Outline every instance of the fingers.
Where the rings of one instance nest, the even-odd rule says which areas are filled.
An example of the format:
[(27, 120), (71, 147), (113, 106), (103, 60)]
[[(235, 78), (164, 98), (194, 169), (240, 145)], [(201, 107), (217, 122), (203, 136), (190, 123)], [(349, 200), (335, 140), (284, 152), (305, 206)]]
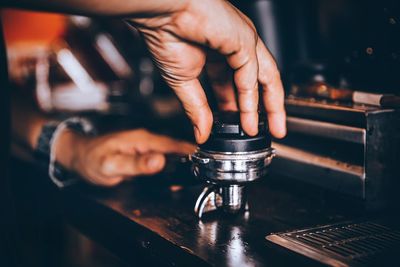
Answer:
[(166, 136), (155, 134), (145, 131), (144, 132), (142, 138), (145, 138), (138, 148), (139, 153), (155, 152), (159, 152), (165, 154), (175, 153), (180, 154), (190, 154), (194, 152), (197, 147), (192, 144), (187, 142), (181, 141), (176, 140)]
[(277, 138), (283, 138), (286, 134), (286, 115), (284, 107), (284, 91), (279, 72), (274, 60), (262, 41), (259, 39), (257, 43), (257, 54), (259, 66), (258, 80), (262, 88), (263, 94), (262, 98), (265, 109), (266, 109), (270, 131), (273, 136)]
[(123, 182), (124, 181), (124, 177), (122, 176), (115, 176), (111, 177), (105, 177), (92, 179), (88, 179), (88, 183), (89, 182), (95, 185), (100, 186), (109, 187), (113, 187)]
[(151, 53), (161, 71), (162, 76), (175, 93), (181, 102), (186, 113), (193, 124), (195, 137), (198, 143), (204, 143), (208, 138), (211, 131), (212, 121), (212, 114), (206, 98), (205, 93), (198, 79), (206, 61), (205, 52), (201, 47), (189, 42), (182, 41), (182, 35), (177, 40), (175, 31), (173, 35), (169, 33), (158, 36), (150, 31), (145, 36), (146, 42)]
[(114, 186), (129, 178), (136, 176), (155, 174), (163, 169), (166, 161), (164, 154), (172, 153), (183, 154), (189, 154), (194, 152), (196, 148), (194, 145), (187, 142), (175, 140), (166, 136), (158, 135), (141, 129), (110, 134), (106, 136), (96, 138), (95, 152), (91, 157), (90, 163), (85, 165), (86, 169), (80, 172), (85, 179), (89, 182), (96, 185), (109, 187)]
[(146, 130), (141, 129), (139, 130), (125, 131), (120, 133), (113, 138), (114, 142), (117, 146), (118, 151), (124, 153), (132, 155), (137, 153), (144, 154), (142, 153), (156, 152), (164, 154), (174, 153), (181, 154), (190, 154), (194, 152), (196, 148), (196, 146), (190, 143), (178, 140), (173, 139), (169, 137), (157, 134), (152, 133)]
[(234, 69), (234, 82), (237, 89), (238, 99), (238, 103), (240, 114), (241, 124), (246, 133), (252, 136), (256, 135), (258, 131), (258, 83), (257, 79), (258, 69), (258, 63), (254, 49), (253, 51), (240, 51), (229, 56), (228, 61), (229, 65)]
[(244, 64), (240, 69), (235, 71), (234, 78), (235, 83), (237, 90), (241, 124), (246, 133), (252, 136), (256, 135), (258, 132), (258, 83), (257, 81), (258, 65), (256, 60)]
[[(106, 177), (128, 177), (144, 175), (149, 175), (154, 174), (161, 171), (165, 164), (165, 158), (163, 154), (157, 153), (148, 153), (146, 154), (138, 154), (134, 156), (123, 154), (115, 154), (107, 157), (103, 164), (102, 169), (103, 175)], [(116, 178), (108, 178), (105, 180), (112, 180)]]
[[(246, 133), (252, 136), (256, 135), (258, 132), (258, 102), (259, 98), (258, 85), (258, 63), (256, 49), (256, 44), (258, 37), (253, 27), (248, 20), (243, 19), (242, 24), (244, 26), (238, 29), (239, 34), (234, 42), (225, 43), (219, 47), (218, 51), (226, 56), (228, 64), (234, 70), (234, 82), (236, 86), (237, 92), (241, 123), (243, 128)], [(238, 15), (242, 14), (238, 10)]]
[(202, 144), (207, 140), (211, 130), (213, 118), (205, 93), (198, 79), (197, 78), (192, 80), (181, 82), (178, 84), (172, 86), (179, 99), (182, 101), (183, 107), (192, 123), (194, 127), (195, 136), (197, 143)]
[[(257, 129), (258, 115), (257, 111), (258, 105), (258, 81), (262, 85), (263, 91), (263, 102), (268, 116), (271, 133), (276, 137), (283, 137), (286, 133), (284, 102), (284, 93), (278, 70), (274, 60), (258, 36), (254, 26), (248, 17), (247, 17), (234, 7), (230, 6), (242, 21), (235, 24), (236, 28), (227, 36), (216, 35), (211, 38), (209, 44), (214, 44), (213, 48), (217, 49), (220, 53), (226, 56), (228, 64), (234, 71), (234, 80), (237, 90), (240, 115), (243, 128), (248, 135), (255, 135), (259, 129)], [(238, 35), (231, 35), (236, 31)], [(228, 5), (228, 2), (223, 2)]]

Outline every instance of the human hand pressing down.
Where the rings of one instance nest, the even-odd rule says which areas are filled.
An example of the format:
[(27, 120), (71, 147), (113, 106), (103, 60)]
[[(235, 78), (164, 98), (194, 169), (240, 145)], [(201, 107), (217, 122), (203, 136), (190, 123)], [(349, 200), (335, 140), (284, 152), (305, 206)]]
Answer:
[(210, 134), (212, 123), (212, 114), (203, 89), (198, 79), (206, 61), (206, 49), (210, 48), (223, 55), (233, 72), (233, 79), (234, 85), (219, 93), (219, 100), (224, 101), (224, 105), (240, 111), (241, 122), (246, 133), (250, 135), (257, 134), (259, 91), (259, 85), (262, 89), (262, 99), (268, 118), (270, 130), (273, 136), (280, 138), (286, 134), (284, 103), (284, 93), (278, 69), (273, 58), (259, 37), (252, 22), (246, 16), (227, 1), (221, 0), (186, 0), (176, 1), (174, 5), (166, 4), (171, 1), (160, 2), (157, 9), (150, 13), (130, 19), (131, 23), (142, 33), (150, 51), (164, 78), (180, 99), (187, 114), (193, 123), (195, 136), (198, 143), (204, 143)]
[(17, 1), (5, 0), (7, 6), (25, 7), (97, 16), (106, 16), (117, 17), (126, 19), (142, 33), (149, 49), (164, 78), (180, 99), (186, 112), (193, 123), (197, 143), (204, 143), (210, 134), (213, 118), (203, 89), (200, 84), (198, 77), (203, 69), (206, 59), (205, 51), (211, 49), (224, 56), (233, 73), (234, 86), (220, 94), (225, 102), (224, 106), (236, 107), (240, 112), (241, 122), (246, 133), (253, 135), (257, 134), (259, 87), (262, 87), (262, 98), (268, 118), (270, 131), (274, 137), (283, 137), (286, 132), (284, 104), (284, 93), (278, 69), (273, 58), (259, 37), (253, 24), (248, 18), (228, 1), (224, 0), (115, 0), (111, 1), (101, 0), (21, 0)]
[(279, 138), (284, 136), (286, 132), (284, 104), (284, 93), (278, 69), (273, 58), (259, 37), (252, 22), (228, 1), (224, 0), (119, 0), (108, 1), (104, 0), (21, 0), (17, 1), (5, 0), (6, 6), (25, 7), (96, 16), (107, 16), (123, 18), (127, 20), (142, 33), (149, 49), (164, 78), (180, 99), (186, 112), (193, 123), (197, 143), (204, 143), (210, 134), (213, 118), (203, 89), (200, 84), (198, 77), (203, 69), (206, 59), (205, 51), (209, 49), (213, 50), (224, 56), (233, 73), (234, 86), (229, 89), (229, 97), (223, 97), (223, 101), (228, 101), (232, 103), (224, 106), (236, 106), (240, 112), (241, 122), (246, 133), (253, 135), (257, 134), (259, 85), (262, 89), (262, 98), (268, 118), (270, 131), (272, 135)]
[(175, 140), (165, 136), (154, 134), (142, 129), (138, 129), (113, 133), (97, 137), (86, 137), (78, 134), (72, 131), (67, 130), (61, 134), (55, 145), (56, 159), (59, 163), (71, 171), (75, 172), (81, 176), (84, 180), (92, 184), (100, 186), (114, 186), (126, 180), (130, 180), (132, 177), (155, 174), (162, 170), (166, 162), (165, 155), (170, 153), (187, 154), (194, 152), (195, 146), (187, 142)]

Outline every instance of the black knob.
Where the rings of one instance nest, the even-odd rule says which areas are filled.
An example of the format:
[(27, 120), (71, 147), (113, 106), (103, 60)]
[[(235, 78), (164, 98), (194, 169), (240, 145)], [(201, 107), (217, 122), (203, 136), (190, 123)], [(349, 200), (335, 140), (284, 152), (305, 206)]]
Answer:
[(258, 126), (259, 130), (257, 136), (248, 136), (243, 130), (240, 123), (240, 113), (238, 112), (227, 111), (227, 112), (214, 113), (214, 120), (212, 132), (207, 142), (200, 146), (200, 149), (207, 151), (222, 152), (247, 152), (256, 151), (268, 148), (271, 146), (271, 138), (268, 129), (268, 125), (265, 116), (261, 115), (259, 117), (259, 122)]

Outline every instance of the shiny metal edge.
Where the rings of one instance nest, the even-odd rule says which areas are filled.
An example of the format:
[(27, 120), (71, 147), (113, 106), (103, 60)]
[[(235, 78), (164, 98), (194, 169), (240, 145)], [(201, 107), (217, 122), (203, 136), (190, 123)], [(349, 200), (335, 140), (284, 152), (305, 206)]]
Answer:
[(282, 237), (277, 234), (266, 235), (266, 240), (273, 243), (285, 248), (302, 255), (306, 257), (311, 258), (319, 262), (326, 264), (330, 266), (340, 267), (344, 267), (351, 266), (346, 261), (335, 258), (322, 254), (320, 250), (317, 250), (302, 243), (299, 243), (294, 240), (289, 240)]
[(220, 160), (241, 160), (239, 159), (247, 160), (255, 158), (258, 158), (271, 155), (275, 155), (275, 149), (270, 147), (266, 149), (254, 151), (244, 152), (220, 152), (206, 151), (198, 149), (194, 152), (196, 153), (191, 154), (191, 157), (198, 157), (202, 158), (202, 157), (215, 159)]
[(356, 176), (363, 177), (365, 176), (365, 170), (363, 166), (351, 164), (326, 157), (300, 149), (277, 143), (273, 143), (277, 150), (277, 158), (282, 158), (294, 161), (300, 162), (306, 165), (311, 165), (344, 173), (349, 174)]
[(293, 117), (289, 116), (287, 119), (287, 125), (289, 132), (294, 132), (333, 139), (338, 140), (346, 141), (354, 143), (365, 144), (366, 142), (366, 129), (348, 126), (327, 122), (306, 119)]
[(270, 167), (271, 172), (289, 177), (335, 191), (365, 199), (365, 185), (366, 175), (365, 168), (362, 166), (350, 164), (326, 157), (322, 157), (319, 155), (303, 150), (276, 143), (274, 145), (277, 150), (277, 155)]

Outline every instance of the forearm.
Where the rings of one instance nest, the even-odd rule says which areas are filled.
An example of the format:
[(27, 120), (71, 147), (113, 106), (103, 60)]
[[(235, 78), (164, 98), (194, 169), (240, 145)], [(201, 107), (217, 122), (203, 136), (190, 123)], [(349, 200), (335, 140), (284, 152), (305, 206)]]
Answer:
[(153, 15), (170, 13), (182, 9), (189, 0), (110, 0), (32, 0), (5, 0), (5, 6), (14, 7), (39, 10), (50, 11), (62, 13), (78, 14), (92, 16), (108, 16), (126, 18), (136, 16), (140, 16), (138, 17)]
[[(38, 140), (42, 130), (43, 126), (51, 120), (51, 117), (46, 116), (37, 109), (29, 96), (22, 94), (14, 94), (12, 98), (12, 130), (13, 142), (19, 144), (18, 148), (24, 148), (25, 153), (32, 155), (32, 153), (37, 147)], [(76, 133), (68, 130), (65, 130), (59, 137), (56, 144), (57, 156), (56, 154), (57, 161), (67, 169), (72, 169), (73, 159), (78, 147), (83, 137)]]
[(35, 149), (39, 135), (44, 124), (50, 120), (45, 116), (35, 107), (33, 102), (28, 95), (16, 93), (14, 92), (12, 99), (12, 129), (13, 141), (17, 142), (32, 151)]

